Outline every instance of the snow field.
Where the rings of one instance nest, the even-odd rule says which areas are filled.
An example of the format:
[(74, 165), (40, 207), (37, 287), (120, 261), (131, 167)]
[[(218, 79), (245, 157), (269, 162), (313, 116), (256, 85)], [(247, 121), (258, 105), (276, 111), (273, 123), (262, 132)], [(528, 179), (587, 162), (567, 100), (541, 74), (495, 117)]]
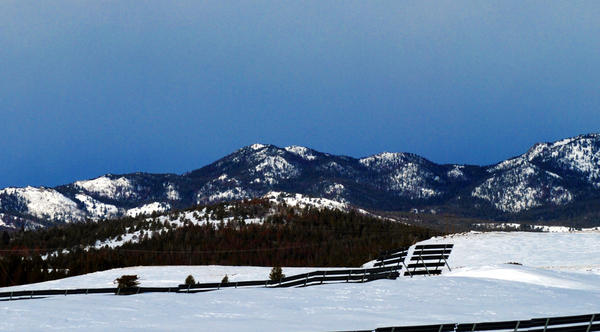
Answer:
[(421, 242), (421, 244), (448, 243), (453, 243), (454, 247), (448, 261), (451, 267), (461, 268), (466, 267), (471, 268), (497, 264), (514, 263), (519, 263), (525, 266), (559, 271), (588, 272), (600, 273), (600, 231), (584, 231), (579, 232), (542, 233), (538, 232), (490, 232), (484, 233), (474, 232), (453, 235), (446, 237), (437, 237)]
[[(311, 331), (365, 329), (388, 326), (512, 320), (600, 312), (600, 232), (526, 233), (514, 232), (470, 233), (430, 239), (421, 243), (455, 243), (449, 262), (452, 272), (446, 270), (440, 277), (401, 277), (396, 280), (381, 280), (363, 284), (332, 284), (302, 288), (267, 289), (263, 288), (222, 289), (218, 291), (192, 294), (142, 294), (133, 296), (91, 295), (57, 296), (34, 300), (0, 302), (0, 330), (75, 330), (98, 331), (107, 329), (157, 331), (169, 330), (242, 331)], [(76, 287), (111, 287), (113, 279), (123, 274), (139, 274), (143, 286), (176, 286), (190, 273), (199, 282), (218, 282), (226, 273), (231, 280), (265, 279), (271, 267), (191, 266), (153, 266), (109, 270), (71, 278), (32, 285), (13, 287), (9, 289), (30, 289)], [(283, 268), (287, 275), (311, 271), (317, 268)], [(516, 261), (524, 265), (504, 264)]]
[[(267, 280), (272, 267), (248, 266), (228, 266), (210, 265), (208, 266), (142, 266), (121, 268), (101, 271), (80, 276), (32, 284), (1, 288), (0, 291), (48, 289), (83, 288), (92, 288), (115, 287), (114, 280), (125, 274), (139, 275), (141, 287), (176, 287), (183, 282), (188, 275), (194, 276), (196, 282), (220, 282), (227, 273), (230, 282), (246, 280)], [(295, 268), (283, 267), (283, 273), (288, 276), (305, 273), (317, 270), (331, 270), (331, 268), (299, 267)]]
[[(395, 281), (382, 280), (364, 284), (334, 284), (302, 288), (269, 289), (263, 288), (228, 289), (212, 292), (189, 294), (144, 294), (133, 296), (98, 295), (58, 296), (35, 300), (0, 302), (0, 330), (37, 330), (41, 328), (98, 331), (110, 328), (114, 330), (153, 330), (258, 331), (309, 331), (367, 329), (384, 326), (426, 324), (453, 322), (494, 321), (598, 312), (600, 300), (600, 291), (558, 288), (534, 284), (479, 278), (454, 276), (426, 278), (401, 278)], [(588, 283), (598, 283), (600, 279), (597, 275), (589, 275)]]

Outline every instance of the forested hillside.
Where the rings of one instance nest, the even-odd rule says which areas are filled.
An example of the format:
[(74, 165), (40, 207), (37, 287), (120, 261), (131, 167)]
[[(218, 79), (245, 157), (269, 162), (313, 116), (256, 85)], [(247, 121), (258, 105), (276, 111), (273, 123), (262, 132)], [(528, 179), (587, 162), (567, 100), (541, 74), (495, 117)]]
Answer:
[(375, 257), (383, 251), (407, 246), (441, 233), (431, 229), (410, 225), (357, 212), (308, 207), (301, 208), (280, 204), (274, 204), (267, 200), (252, 200), (248, 201), (198, 207), (165, 215), (63, 225), (43, 229), (17, 232), (5, 236), (1, 246), (0, 268), (3, 272), (0, 278), (0, 286), (36, 282), (119, 267), (142, 265), (204, 265), (208, 264), (279, 266), (358, 266)]

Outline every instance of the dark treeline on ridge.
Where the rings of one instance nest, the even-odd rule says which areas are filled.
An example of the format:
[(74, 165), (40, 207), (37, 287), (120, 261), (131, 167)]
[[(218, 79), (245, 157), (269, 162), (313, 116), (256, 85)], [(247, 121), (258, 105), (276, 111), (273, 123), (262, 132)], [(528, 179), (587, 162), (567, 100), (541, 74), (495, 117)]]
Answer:
[[(419, 241), (441, 233), (434, 230), (369, 216), (352, 211), (348, 212), (323, 209), (278, 207), (276, 213), (264, 214), (270, 207), (268, 202), (257, 200), (237, 205), (226, 212), (223, 204), (212, 207), (214, 214), (222, 219), (227, 215), (247, 216), (264, 215), (263, 223), (244, 223), (242, 218), (232, 218), (216, 223), (195, 224), (182, 218), (182, 223), (161, 222), (155, 218), (126, 218), (118, 220), (67, 225), (34, 231), (16, 232), (0, 243), (0, 286), (6, 286), (37, 282), (114, 268), (142, 265), (206, 265), (210, 264), (231, 265), (342, 267), (357, 267), (369, 260), (376, 258), (380, 252), (408, 246)], [(93, 244), (98, 240), (126, 234), (127, 230), (141, 231), (137, 242), (127, 243), (117, 248), (105, 247), (82, 249)]]

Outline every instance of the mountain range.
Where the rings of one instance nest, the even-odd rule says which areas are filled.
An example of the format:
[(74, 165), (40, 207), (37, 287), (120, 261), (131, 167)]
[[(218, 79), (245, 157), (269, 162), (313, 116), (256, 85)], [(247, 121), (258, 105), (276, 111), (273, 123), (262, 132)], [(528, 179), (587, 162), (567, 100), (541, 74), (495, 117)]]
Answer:
[(385, 152), (362, 158), (334, 155), (299, 146), (278, 147), (273, 145), (255, 144), (244, 147), (213, 163), (185, 174), (162, 174), (136, 173), (120, 175), (108, 174), (89, 180), (84, 180), (52, 188), (42, 187), (5, 188), (0, 190), (0, 228), (40, 227), (63, 223), (115, 218), (190, 207), (195, 205), (265, 196), (273, 191), (299, 194), (330, 199), (373, 211), (410, 211), (432, 213), (448, 213), (464, 216), (502, 220), (530, 220), (583, 219), (588, 224), (600, 224), (600, 134), (588, 134), (549, 143), (537, 143), (522, 155), (488, 166), (453, 164), (438, 164), (416, 154)]

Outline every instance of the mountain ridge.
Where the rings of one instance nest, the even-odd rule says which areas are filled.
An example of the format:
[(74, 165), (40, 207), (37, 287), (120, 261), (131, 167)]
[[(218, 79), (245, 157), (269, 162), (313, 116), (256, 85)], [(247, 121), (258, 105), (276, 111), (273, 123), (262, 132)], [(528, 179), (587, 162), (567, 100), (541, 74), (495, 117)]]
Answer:
[(0, 190), (0, 227), (9, 229), (23, 226), (38, 227), (59, 223), (106, 219), (178, 209), (206, 203), (261, 197), (272, 191), (295, 193), (313, 197), (321, 197), (372, 210), (424, 210), (495, 219), (542, 220), (550, 218), (553, 213), (575, 216), (590, 214), (584, 202), (600, 199), (600, 134), (592, 133), (552, 142), (537, 143), (521, 155), (487, 166), (459, 164), (438, 164), (414, 153), (383, 152), (360, 158), (334, 155), (298, 145), (283, 147), (257, 143), (243, 147), (208, 165), (180, 175), (167, 173), (161, 174), (139, 172), (119, 175), (108, 174), (55, 187), (8, 187)]

